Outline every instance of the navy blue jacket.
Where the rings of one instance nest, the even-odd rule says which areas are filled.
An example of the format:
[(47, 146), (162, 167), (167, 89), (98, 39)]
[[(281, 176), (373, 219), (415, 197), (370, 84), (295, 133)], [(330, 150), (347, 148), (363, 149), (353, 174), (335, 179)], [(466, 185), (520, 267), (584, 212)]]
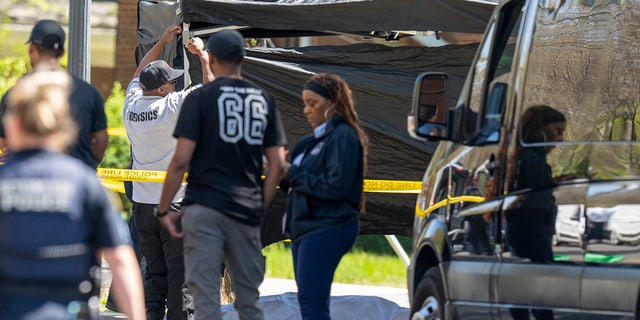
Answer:
[(514, 190), (531, 189), (516, 206), (515, 208), (511, 209), (507, 216), (510, 223), (515, 224), (533, 225), (538, 226), (543, 225), (553, 229), (555, 225), (557, 210), (553, 193), (554, 182), (552, 178), (552, 171), (546, 160), (546, 152), (543, 146), (533, 148), (524, 148), (518, 151), (517, 156), (518, 164), (514, 186)]
[(94, 266), (99, 266), (96, 251), (101, 248), (112, 248), (130, 242), (128, 228), (119, 214), (112, 210), (109, 200), (94, 171), (78, 160), (69, 156), (41, 149), (31, 149), (11, 153), (5, 164), (0, 167), (0, 319), (20, 319), (16, 314), (21, 314), (50, 301), (66, 305), (69, 301), (86, 299), (86, 293), (79, 290), (81, 283), (93, 283), (91, 271)]
[(304, 152), (304, 156), (299, 166), (292, 165), (288, 172), (289, 188), (286, 204), (287, 211), (285, 233), (294, 240), (318, 232), (333, 228), (339, 228), (350, 223), (357, 222), (359, 215), (359, 208), (363, 185), (363, 150), (357, 133), (348, 123), (336, 114), (329, 122), (324, 133), (318, 139), (312, 135), (307, 136), (300, 140), (292, 152), (292, 160)]

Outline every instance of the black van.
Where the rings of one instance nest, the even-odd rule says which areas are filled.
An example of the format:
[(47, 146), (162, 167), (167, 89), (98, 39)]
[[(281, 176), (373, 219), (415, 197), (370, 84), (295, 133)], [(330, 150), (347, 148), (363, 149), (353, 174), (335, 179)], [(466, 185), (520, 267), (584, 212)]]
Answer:
[(461, 92), (450, 92), (450, 78), (445, 73), (426, 73), (418, 77), (415, 85), (412, 110), (408, 118), (408, 132), (417, 140), (441, 140), (424, 175), (422, 190), (417, 199), (413, 235), (413, 253), (407, 274), (412, 319), (640, 319), (640, 100), (640, 0), (504, 0), (496, 7)]

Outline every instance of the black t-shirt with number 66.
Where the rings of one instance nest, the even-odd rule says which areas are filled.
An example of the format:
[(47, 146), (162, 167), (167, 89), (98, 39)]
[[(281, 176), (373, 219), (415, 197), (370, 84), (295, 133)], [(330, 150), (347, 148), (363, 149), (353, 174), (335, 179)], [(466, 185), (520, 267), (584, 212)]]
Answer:
[(264, 212), (261, 176), (263, 172), (263, 150), (268, 147), (286, 145), (286, 138), (274, 98), (260, 87), (243, 79), (219, 78), (191, 93), (185, 100), (173, 135), (197, 142), (192, 156), (187, 180), (188, 184), (183, 204), (195, 203), (216, 209), (225, 214), (251, 225), (258, 225)]

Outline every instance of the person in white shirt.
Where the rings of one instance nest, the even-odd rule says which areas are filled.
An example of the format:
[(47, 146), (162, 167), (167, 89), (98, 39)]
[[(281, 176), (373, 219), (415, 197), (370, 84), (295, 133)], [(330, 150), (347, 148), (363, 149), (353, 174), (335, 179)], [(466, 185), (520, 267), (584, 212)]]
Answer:
[[(162, 37), (142, 59), (127, 89), (123, 111), (124, 124), (131, 146), (132, 170), (166, 170), (175, 151), (177, 141), (172, 135), (185, 97), (194, 90), (203, 84), (194, 85), (187, 89), (179, 91), (175, 91), (177, 79), (183, 75), (183, 70), (172, 69), (166, 61), (158, 60), (165, 45), (175, 40), (182, 30), (179, 25), (171, 25), (166, 30)], [(145, 287), (145, 296), (148, 320), (159, 320), (164, 318), (166, 306), (167, 320), (187, 319), (187, 313), (183, 308), (182, 288), (184, 281), (183, 245), (182, 240), (174, 240), (154, 217), (153, 210), (159, 202), (162, 189), (162, 183), (135, 181), (132, 189), (133, 217), (138, 233), (138, 246), (147, 263)], [(197, 55), (202, 62), (203, 83), (208, 83), (215, 78), (209, 66), (209, 57), (200, 38), (192, 38), (185, 45), (189, 52)], [(173, 202), (179, 202), (184, 194), (184, 187), (174, 197)]]

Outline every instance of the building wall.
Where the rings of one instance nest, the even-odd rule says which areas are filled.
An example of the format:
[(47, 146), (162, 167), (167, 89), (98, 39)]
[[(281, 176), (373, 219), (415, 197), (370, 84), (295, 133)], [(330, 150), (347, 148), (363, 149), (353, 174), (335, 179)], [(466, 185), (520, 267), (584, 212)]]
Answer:
[(137, 8), (138, 0), (119, 0), (118, 21), (117, 28), (115, 57), (115, 70), (114, 74), (115, 80), (120, 82), (123, 87), (127, 86), (136, 68), (135, 50), (137, 43)]

